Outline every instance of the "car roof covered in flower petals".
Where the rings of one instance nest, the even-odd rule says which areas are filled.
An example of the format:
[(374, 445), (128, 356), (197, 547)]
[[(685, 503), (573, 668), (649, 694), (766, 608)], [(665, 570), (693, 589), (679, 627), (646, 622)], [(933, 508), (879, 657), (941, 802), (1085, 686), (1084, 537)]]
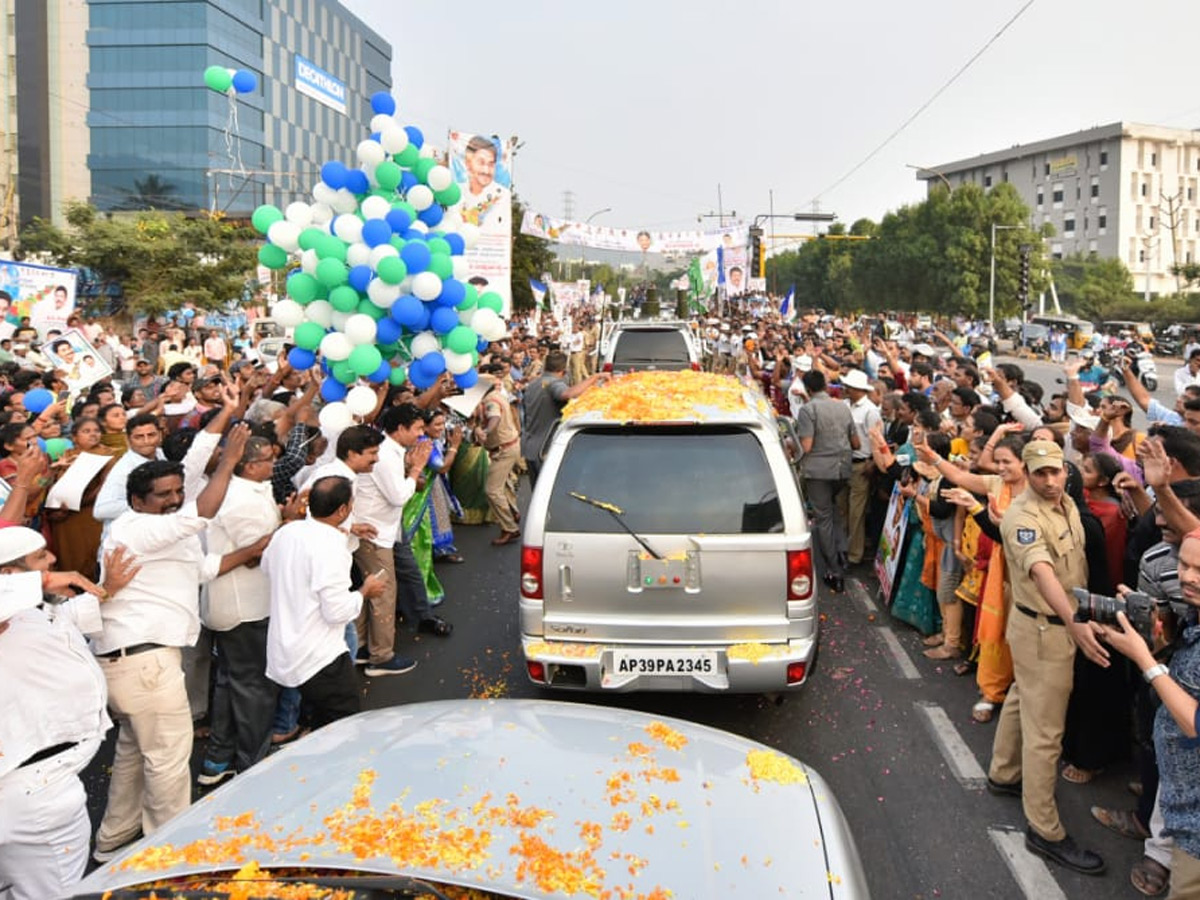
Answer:
[(572, 427), (597, 424), (682, 423), (708, 422), (715, 423), (747, 423), (771, 427), (773, 411), (763, 394), (755, 386), (747, 386), (733, 376), (684, 370), (635, 372), (622, 375), (605, 384), (593, 388), (567, 404), (563, 411), (563, 424)]

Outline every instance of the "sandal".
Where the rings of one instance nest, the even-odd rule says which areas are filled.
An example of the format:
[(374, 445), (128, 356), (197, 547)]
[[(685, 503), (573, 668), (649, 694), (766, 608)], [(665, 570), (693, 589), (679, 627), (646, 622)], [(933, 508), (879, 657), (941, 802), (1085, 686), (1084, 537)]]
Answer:
[(965, 676), (971, 673), (974, 665), (968, 660), (964, 659), (954, 665), (953, 671), (956, 676)]
[(1149, 831), (1145, 829), (1132, 810), (1122, 810), (1091, 806), (1091, 814), (1095, 820), (1105, 827), (1124, 837), (1136, 840), (1144, 840), (1150, 836)]
[(1086, 784), (1091, 782), (1102, 770), (1088, 770), (1077, 767), (1069, 763), (1064, 766), (1060, 776), (1066, 781), (1073, 784)]
[(937, 647), (943, 645), (944, 641), (944, 636), (941, 632), (933, 635), (928, 636), (923, 639), (923, 645), (927, 647)]
[(985, 700), (981, 700), (972, 707), (972, 717), (975, 722), (982, 723), (987, 723), (993, 720), (997, 704)]
[(1166, 867), (1149, 857), (1144, 857), (1131, 868), (1130, 879), (1133, 886), (1143, 895), (1152, 897), (1161, 894), (1167, 889), (1170, 879), (1170, 872)]
[(942, 645), (928, 649), (924, 651), (924, 656), (929, 659), (934, 660), (948, 660), (961, 658), (962, 654), (961, 648), (955, 647), (951, 647), (943, 643)]

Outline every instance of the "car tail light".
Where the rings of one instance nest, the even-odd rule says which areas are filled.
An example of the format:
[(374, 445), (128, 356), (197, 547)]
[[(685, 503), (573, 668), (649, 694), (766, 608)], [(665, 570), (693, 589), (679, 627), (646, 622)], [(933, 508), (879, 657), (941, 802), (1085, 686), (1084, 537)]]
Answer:
[(546, 673), (544, 664), (539, 661), (531, 660), (527, 662), (527, 671), (531, 680), (541, 683), (545, 683), (546, 679)]
[(602, 366), (602, 371), (606, 373), (610, 373), (614, 370), (611, 362), (607, 362)]
[(813, 575), (811, 549), (787, 551), (787, 599), (791, 601), (806, 600), (812, 596), (813, 584)]
[(521, 593), (525, 598), (543, 600), (542, 571), (543, 551), (541, 547), (523, 546), (521, 553), (520, 579)]
[(786, 676), (788, 684), (796, 684), (804, 681), (806, 674), (806, 663), (802, 662), (794, 662), (787, 665)]

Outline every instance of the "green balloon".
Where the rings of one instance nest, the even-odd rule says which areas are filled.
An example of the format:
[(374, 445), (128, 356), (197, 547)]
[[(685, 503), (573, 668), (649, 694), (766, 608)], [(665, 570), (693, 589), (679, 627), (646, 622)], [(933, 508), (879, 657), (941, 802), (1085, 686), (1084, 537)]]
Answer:
[(378, 344), (377, 346), (384, 360), (390, 360), (399, 353), (399, 346), (396, 342), (389, 344)]
[(47, 454), (52, 461), (57, 461), (72, 445), (68, 439), (62, 438), (52, 438), (45, 441), (45, 450)]
[(313, 227), (309, 227), (302, 230), (299, 236), (298, 242), (301, 250), (315, 249), (329, 233), (319, 228)]
[(217, 65), (213, 65), (206, 68), (204, 72), (204, 80), (206, 85), (213, 90), (222, 93), (227, 93), (232, 86), (232, 75), (227, 68)]
[(478, 307), (483, 308), (490, 309), (497, 313), (501, 313), (503, 308), (503, 300), (497, 292), (488, 291), (478, 298)]
[(333, 257), (329, 257), (319, 260), (316, 269), (317, 280), (328, 287), (333, 288), (345, 284), (348, 278), (348, 270), (346, 264)]
[(405, 366), (397, 366), (392, 369), (389, 375), (389, 384), (396, 386), (404, 384), (407, 378), (407, 372)]
[(377, 165), (375, 171), (375, 177), (381, 188), (390, 191), (394, 191), (401, 181), (402, 171), (396, 163), (386, 160)]
[(349, 313), (357, 310), (361, 299), (357, 291), (349, 285), (340, 285), (330, 291), (329, 301), (335, 310), (344, 313)]
[(456, 307), (458, 310), (463, 311), (475, 308), (478, 304), (479, 297), (477, 289), (474, 285), (467, 283), (464, 298)]
[(370, 316), (376, 321), (378, 321), (387, 315), (388, 311), (381, 308), (376, 305), (368, 298), (363, 298), (358, 305), (356, 311)]
[(435, 200), (442, 205), (448, 207), (453, 206), (459, 202), (461, 198), (461, 189), (457, 183), (451, 183), (448, 187), (441, 191), (434, 192)]
[(347, 359), (333, 363), (331, 368), (332, 376), (340, 383), (346, 385), (352, 384), (357, 378), (356, 374), (352, 366)]
[(414, 167), (420, 158), (419, 149), (411, 143), (404, 150), (393, 156), (394, 161), (405, 168), (410, 168)]
[(450, 255), (442, 253), (432, 253), (431, 260), (428, 269), (444, 281), (445, 280), (453, 277), (453, 263)]
[(414, 173), (421, 183), (427, 183), (429, 171), (439, 163), (434, 159), (426, 157), (418, 159), (413, 168)]
[(286, 290), (289, 297), (301, 304), (307, 304), (317, 297), (319, 290), (319, 285), (316, 279), (304, 272), (298, 272), (287, 279)]
[(316, 351), (325, 335), (325, 329), (315, 322), (303, 322), (295, 327), (293, 337), (297, 346), (305, 350)]
[(320, 241), (315, 244), (314, 248), (317, 252), (318, 257), (322, 259), (335, 259), (344, 264), (347, 257), (347, 244), (333, 234), (324, 234)]
[(443, 339), (444, 345), (449, 349), (457, 353), (465, 354), (474, 350), (477, 343), (477, 337), (473, 329), (465, 325), (459, 325), (452, 329)]
[(471, 364), (472, 368), (477, 368), (480, 363), (480, 355), (477, 349), (472, 351), (471, 355), (472, 357), (472, 362)]
[(389, 241), (390, 245), (399, 251), (405, 246), (406, 242), (401, 236), (394, 234)]
[(254, 228), (262, 234), (266, 234), (272, 224), (276, 222), (284, 219), (284, 214), (275, 206), (269, 204), (265, 204), (256, 208), (252, 214), (251, 222)]
[(258, 255), (259, 262), (264, 266), (270, 269), (275, 270), (282, 269), (287, 265), (288, 259), (288, 253), (280, 247), (268, 243), (260, 247)]
[(427, 243), (428, 248), (432, 254), (444, 254), (448, 256), (451, 254), (451, 248), (448, 242), (441, 236), (428, 238)]
[(363, 344), (356, 347), (351, 353), (347, 361), (354, 372), (359, 376), (365, 377), (377, 371), (382, 363), (382, 353), (372, 344)]
[(399, 284), (407, 275), (406, 265), (401, 258), (388, 256), (381, 259), (376, 267), (376, 271), (380, 279), (388, 284)]

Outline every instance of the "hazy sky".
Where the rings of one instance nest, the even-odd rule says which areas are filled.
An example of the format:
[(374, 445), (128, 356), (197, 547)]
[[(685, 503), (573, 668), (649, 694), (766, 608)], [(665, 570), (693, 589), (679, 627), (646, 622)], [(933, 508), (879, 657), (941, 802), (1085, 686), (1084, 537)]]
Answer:
[(1181, 0), (1036, 0), (978, 60), (895, 140), (846, 181), (836, 184), (931, 97), (1025, 5), (1026, 0), (860, 0), (856, 3), (803, 0), (606, 0), (413, 2), (342, 0), (346, 6), (393, 43), (393, 86), (402, 120), (418, 125), (442, 146), (448, 127), (519, 137), (524, 143), (515, 165), (515, 188), (528, 205), (554, 216), (563, 215), (563, 192), (573, 191), (576, 219), (611, 206), (596, 223), (653, 228), (696, 228), (697, 214), (717, 211), (719, 183), (726, 215), (766, 213), (772, 189), (776, 213), (811, 210), (814, 198), (847, 223), (920, 199), (923, 187), (907, 164), (929, 166), (1118, 120), (1200, 128), (1200, 67), (1193, 46), (1200, 29), (1200, 1)]

